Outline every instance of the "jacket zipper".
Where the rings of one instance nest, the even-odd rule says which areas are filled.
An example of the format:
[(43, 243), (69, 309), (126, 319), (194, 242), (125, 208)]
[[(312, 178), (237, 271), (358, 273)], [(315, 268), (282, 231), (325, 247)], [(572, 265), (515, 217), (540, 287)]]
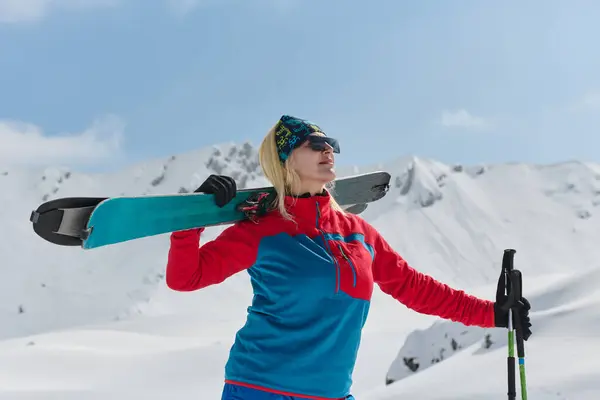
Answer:
[(321, 234), (325, 245), (326, 246), (326, 250), (331, 257), (334, 263), (336, 270), (336, 278), (335, 293), (338, 293), (339, 289), (340, 281), (340, 269), (337, 260), (331, 251), (331, 249), (323, 231), (319, 225), (321, 215), (320, 212), (319, 203), (317, 200), (316, 205), (317, 218), (316, 221), (316, 227)]
[(352, 271), (353, 275), (353, 287), (356, 287), (356, 283), (357, 277), (356, 270), (351, 260), (347, 257), (342, 248), (338, 243), (338, 247), (342, 255), (348, 263)]

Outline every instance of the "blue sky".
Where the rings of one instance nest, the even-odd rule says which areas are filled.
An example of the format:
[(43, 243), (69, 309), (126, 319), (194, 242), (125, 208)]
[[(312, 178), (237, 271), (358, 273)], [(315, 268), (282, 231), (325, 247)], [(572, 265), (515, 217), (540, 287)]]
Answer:
[(429, 157), (450, 163), (469, 163), (518, 161), (544, 163), (575, 159), (600, 162), (600, 2), (592, 0), (505, 2), (455, 0), (449, 1), (229, 0), (0, 0), (0, 164), (74, 164), (81, 168), (108, 169), (149, 158), (162, 157), (225, 141), (258, 143), (283, 112), (312, 120), (342, 142), (339, 164), (364, 164), (406, 155)]

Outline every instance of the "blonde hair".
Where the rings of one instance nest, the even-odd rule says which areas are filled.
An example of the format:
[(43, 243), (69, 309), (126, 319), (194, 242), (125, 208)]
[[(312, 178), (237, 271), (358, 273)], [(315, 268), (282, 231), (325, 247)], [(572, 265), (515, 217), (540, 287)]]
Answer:
[[(285, 219), (292, 220), (293, 218), (288, 212), (285, 206), (285, 198), (290, 192), (293, 187), (297, 187), (300, 182), (300, 176), (289, 166), (290, 158), (283, 163), (280, 161), (276, 145), (275, 135), (277, 123), (268, 132), (261, 144), (259, 150), (259, 162), (264, 174), (273, 186), (277, 195), (273, 202), (272, 207), (278, 210)], [(333, 196), (331, 196), (330, 205), (334, 210), (344, 213), (343, 209), (337, 202)], [(328, 184), (326, 189), (331, 193), (332, 184)]]

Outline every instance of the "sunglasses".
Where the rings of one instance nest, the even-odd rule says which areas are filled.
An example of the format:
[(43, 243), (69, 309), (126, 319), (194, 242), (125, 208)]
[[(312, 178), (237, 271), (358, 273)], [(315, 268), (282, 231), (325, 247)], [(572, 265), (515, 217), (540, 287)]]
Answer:
[(312, 150), (317, 151), (322, 151), (327, 149), (328, 145), (332, 147), (334, 153), (340, 153), (340, 148), (338, 140), (330, 137), (321, 136), (313, 135), (309, 135), (307, 138), (308, 145)]

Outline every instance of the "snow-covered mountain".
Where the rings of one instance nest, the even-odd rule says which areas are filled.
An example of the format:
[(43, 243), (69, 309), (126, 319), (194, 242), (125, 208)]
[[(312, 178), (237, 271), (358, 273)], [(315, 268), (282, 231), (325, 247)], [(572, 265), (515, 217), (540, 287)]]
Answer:
[[(57, 398), (83, 398), (98, 392), (112, 398), (170, 395), (217, 398), (222, 382), (222, 366), (234, 334), (243, 321), (252, 295), (246, 274), (237, 274), (218, 286), (191, 293), (177, 293), (166, 289), (163, 276), (168, 248), (167, 234), (88, 251), (51, 245), (35, 235), (27, 218), (42, 201), (65, 196), (106, 196), (193, 191), (210, 173), (233, 175), (241, 188), (268, 185), (261, 173), (254, 145), (228, 143), (163, 159), (151, 160), (111, 174), (84, 174), (61, 167), (38, 170), (0, 168), (0, 219), (4, 226), (0, 249), (0, 353), (0, 393), (12, 399), (13, 391), (58, 390)], [(456, 287), (492, 300), (504, 248), (516, 248), (515, 265), (524, 273), (524, 291), (533, 303), (534, 333), (531, 356), (532, 390), (548, 387), (569, 388), (567, 379), (579, 379), (598, 392), (598, 362), (589, 361), (590, 371), (580, 365), (589, 350), (561, 345), (566, 339), (598, 336), (598, 303), (600, 240), (600, 164), (569, 162), (552, 165), (507, 164), (472, 166), (449, 165), (416, 157), (406, 157), (378, 164), (338, 168), (338, 176), (382, 169), (392, 173), (392, 188), (385, 198), (370, 205), (363, 215), (414, 267)], [(421, 393), (419, 398), (468, 398), (454, 388), (423, 395), (429, 378), (452, 383), (450, 374), (460, 368), (465, 372), (464, 385), (485, 398), (505, 398), (505, 389), (497, 375), (505, 374), (506, 331), (469, 328), (415, 313), (376, 290), (356, 370), (355, 391), (365, 398), (395, 398), (401, 393)], [(576, 363), (570, 354), (564, 380), (557, 379), (558, 371), (541, 370), (554, 350), (580, 355)], [(490, 378), (494, 397), (468, 378), (487, 376), (486, 367), (496, 376)], [(224, 228), (210, 228), (202, 240), (210, 240)], [(600, 349), (594, 338), (589, 340), (587, 349)], [(575, 398), (587, 398), (582, 390)]]
[(53, 246), (35, 235), (28, 220), (30, 213), (42, 202), (60, 197), (77, 196), (107, 196), (170, 193), (192, 191), (211, 173), (222, 173), (234, 176), (241, 188), (251, 185), (261, 185), (266, 183), (259, 169), (255, 149), (249, 145), (224, 144), (210, 148), (136, 165), (118, 173), (95, 175), (83, 174), (63, 168), (49, 168), (41, 170), (0, 169), (0, 219), (3, 223), (5, 235), (0, 245), (2, 279), (0, 287), (0, 338), (71, 326), (75, 324), (100, 322), (117, 318), (133, 312), (138, 304), (147, 301), (162, 283), (167, 249), (164, 236), (85, 253), (79, 248)]

